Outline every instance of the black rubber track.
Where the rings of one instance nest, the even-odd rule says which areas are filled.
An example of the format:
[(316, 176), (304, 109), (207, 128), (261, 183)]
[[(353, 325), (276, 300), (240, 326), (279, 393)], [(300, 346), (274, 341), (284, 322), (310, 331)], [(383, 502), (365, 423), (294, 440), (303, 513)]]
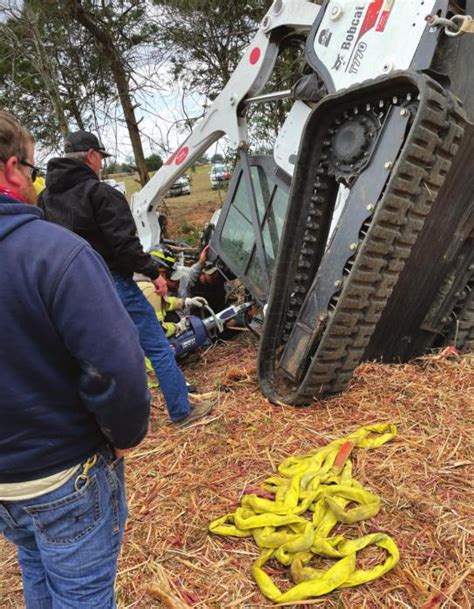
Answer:
[(302, 366), (308, 368), (302, 384), (288, 392), (288, 383), (283, 393), (277, 389), (277, 377), (268, 398), (295, 404), (304, 404), (329, 394), (337, 393), (346, 387), (354, 370), (363, 358), (364, 352), (420, 231), (443, 182), (450, 169), (464, 131), (465, 118), (455, 99), (435, 81), (423, 76), (423, 91), (419, 108), (406, 143), (395, 165), (384, 195), (378, 204), (366, 236), (360, 244), (351, 272), (346, 278), (335, 309), (329, 316), (325, 330), (314, 351), (311, 362), (302, 362)]
[(456, 344), (461, 351), (462, 352), (474, 352), (474, 292), (471, 293), (461, 314), (458, 320), (458, 329), (455, 338)]
[(378, 206), (366, 237), (360, 248), (353, 267), (329, 324), (314, 356), (314, 363), (298, 393), (298, 400), (304, 401), (329, 393), (337, 393), (345, 388), (355, 368), (362, 359), (364, 351), (395, 285), (440, 188), (450, 169), (464, 131), (463, 127), (464, 119), (451, 96), (433, 81), (427, 81), (428, 100), (420, 108), (412, 129), (414, 136), (410, 138), (395, 167), (385, 196)]

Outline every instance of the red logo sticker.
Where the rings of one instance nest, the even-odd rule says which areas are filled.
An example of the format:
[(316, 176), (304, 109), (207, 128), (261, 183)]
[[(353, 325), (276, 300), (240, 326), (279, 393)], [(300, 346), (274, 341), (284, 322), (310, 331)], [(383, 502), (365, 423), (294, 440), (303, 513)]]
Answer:
[(251, 65), (253, 65), (257, 63), (258, 62), (260, 58), (261, 52), (260, 48), (256, 47), (254, 48), (253, 48), (250, 54), (249, 60)]
[(360, 30), (357, 40), (358, 41), (362, 36), (376, 25), (376, 22), (384, 3), (384, 0), (373, 0), (370, 4)]
[(165, 165), (171, 165), (173, 162), (175, 158), (178, 151), (175, 151), (167, 160), (165, 163)]
[(376, 31), (379, 32), (383, 32), (385, 29), (388, 19), (390, 15), (390, 11), (385, 11), (383, 12), (382, 12), (379, 20), (376, 27)]
[(185, 146), (176, 152), (175, 163), (177, 165), (181, 164), (186, 158), (187, 157), (189, 152), (189, 148)]

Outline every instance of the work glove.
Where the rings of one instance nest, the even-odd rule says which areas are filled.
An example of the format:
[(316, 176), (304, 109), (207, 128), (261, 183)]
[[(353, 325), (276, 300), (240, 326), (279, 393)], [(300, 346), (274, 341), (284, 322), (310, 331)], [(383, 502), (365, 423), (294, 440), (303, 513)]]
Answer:
[(175, 324), (176, 330), (176, 335), (178, 335), (182, 333), (188, 329), (187, 325), (187, 321), (186, 318), (182, 318), (179, 322)]
[(207, 300), (203, 297), (201, 297), (197, 296), (199, 297), (194, 297), (190, 298), (190, 297), (185, 298), (184, 305), (185, 303), (185, 307), (193, 307), (193, 306), (201, 308), (208, 305), (208, 304)]

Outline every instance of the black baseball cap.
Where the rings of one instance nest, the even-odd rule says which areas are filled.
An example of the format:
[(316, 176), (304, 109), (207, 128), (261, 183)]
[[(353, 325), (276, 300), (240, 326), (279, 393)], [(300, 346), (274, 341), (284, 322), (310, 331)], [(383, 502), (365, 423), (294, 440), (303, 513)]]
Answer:
[(103, 145), (94, 134), (81, 130), (79, 130), (70, 134), (64, 144), (64, 150), (66, 153), (75, 152), (86, 152), (91, 149), (95, 150), (101, 153), (104, 158), (113, 156), (106, 151)]

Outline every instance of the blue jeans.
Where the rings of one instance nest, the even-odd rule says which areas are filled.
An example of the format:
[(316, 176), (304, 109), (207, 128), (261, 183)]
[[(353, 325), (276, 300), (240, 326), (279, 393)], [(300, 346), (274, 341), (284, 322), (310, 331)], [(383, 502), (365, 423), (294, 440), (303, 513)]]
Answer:
[(140, 344), (151, 363), (158, 379), (164, 396), (170, 418), (174, 422), (184, 419), (190, 413), (190, 407), (186, 382), (182, 373), (178, 367), (172, 350), (154, 310), (134, 281), (126, 278), (116, 273), (112, 273), (116, 288), (124, 306), (138, 330)]
[(98, 454), (98, 461), (88, 474), (89, 478), (79, 489), (75, 489), (76, 474), (56, 490), (33, 499), (0, 502), (0, 533), (18, 547), (18, 560), (21, 566), (24, 595), (27, 609), (116, 609), (114, 586), (117, 562), (127, 515), (127, 506), (125, 494), (123, 458), (114, 462), (110, 449), (104, 447)]

